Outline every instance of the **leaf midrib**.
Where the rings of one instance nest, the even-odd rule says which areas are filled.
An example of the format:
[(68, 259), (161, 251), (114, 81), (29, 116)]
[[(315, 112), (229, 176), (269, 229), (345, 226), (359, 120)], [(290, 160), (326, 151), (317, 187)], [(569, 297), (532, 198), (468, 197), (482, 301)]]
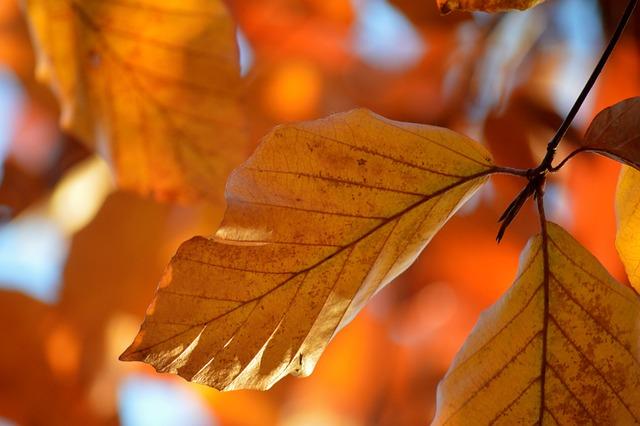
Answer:
[(226, 312), (218, 315), (206, 321), (194, 324), (192, 326), (154, 344), (137, 350), (128, 354), (128, 357), (135, 354), (146, 352), (183, 334), (197, 327), (202, 327), (236, 311), (244, 306), (262, 299), (283, 286), (301, 274), (309, 272), (324, 263), (332, 259), (347, 249), (354, 246), (383, 227), (395, 220), (400, 218), (414, 209), (434, 198), (444, 194), (464, 184), (472, 181), (495, 173), (495, 167), (491, 167), (481, 172), (470, 175), (450, 185), (444, 187), (426, 196), (378, 224), (356, 239), (339, 248), (334, 252), (313, 264), (301, 270), (296, 272), (264, 293), (248, 300)]

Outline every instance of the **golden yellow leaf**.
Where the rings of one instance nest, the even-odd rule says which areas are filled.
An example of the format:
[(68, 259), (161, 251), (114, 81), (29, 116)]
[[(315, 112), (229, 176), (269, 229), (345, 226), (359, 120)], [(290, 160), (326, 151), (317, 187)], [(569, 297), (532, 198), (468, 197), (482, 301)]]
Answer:
[(148, 0), (26, 0), (26, 9), (38, 53), (38, 76), (52, 87), (61, 104), (63, 127), (94, 148), (113, 164), (121, 187), (153, 194), (162, 199), (193, 199), (205, 196), (221, 198), (223, 183), (229, 171), (245, 157), (247, 146), (239, 100), (241, 83), (234, 26), (222, 0), (168, 0), (160, 3)]
[(625, 166), (622, 170), (616, 196), (616, 206), (618, 221), (618, 226), (616, 238), (616, 247), (626, 270), (630, 282), (636, 291), (640, 292), (640, 171), (630, 167)]
[(472, 11), (495, 12), (500, 12), (512, 10), (524, 10), (535, 6), (543, 2), (545, 0), (437, 0), (438, 7), (440, 8), (441, 13), (445, 14), (454, 11)]
[(519, 275), (511, 289), (489, 310), (483, 314), (438, 388), (438, 405), (434, 425), (504, 424), (579, 425), (595, 424), (626, 425), (640, 424), (640, 299), (629, 289), (616, 282), (591, 254), (558, 225), (547, 222), (547, 232), (532, 239), (523, 253)]
[(409, 266), (440, 227), (495, 169), (487, 151), (475, 142), (448, 129), (391, 121), (365, 110), (356, 110), (315, 121), (278, 127), (267, 136), (252, 157), (233, 173), (227, 185), (228, 211), (213, 240), (197, 237), (182, 245), (166, 271), (139, 335), (121, 359), (147, 361), (160, 371), (176, 373), (190, 380), (222, 389), (252, 388), (265, 390), (287, 374), (309, 375), (332, 336), (348, 323), (376, 292)]

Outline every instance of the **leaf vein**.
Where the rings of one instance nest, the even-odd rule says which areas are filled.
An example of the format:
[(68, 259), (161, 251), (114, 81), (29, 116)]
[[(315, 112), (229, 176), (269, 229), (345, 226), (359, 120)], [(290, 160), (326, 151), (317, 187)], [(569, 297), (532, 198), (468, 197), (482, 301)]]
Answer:
[(491, 425), (495, 424), (497, 420), (513, 407), (536, 382), (540, 381), (541, 376), (537, 376), (531, 380), (519, 394), (515, 396), (515, 398), (503, 409), (495, 415), (495, 417), (487, 424)]
[(487, 389), (489, 385), (499, 377), (504, 371), (510, 365), (525, 352), (526, 349), (531, 345), (534, 340), (542, 335), (542, 329), (533, 335), (505, 364), (490, 377), (459, 406), (443, 423), (444, 426), (451, 420), (465, 407), (483, 391)]
[(551, 277), (555, 280), (559, 287), (569, 300), (579, 307), (593, 322), (616, 342), (620, 347), (624, 349), (636, 365), (640, 366), (640, 362), (634, 355), (631, 351), (629, 347), (623, 344), (616, 335), (607, 328), (605, 324), (598, 319), (576, 299), (574, 295), (566, 288), (559, 279), (552, 274), (551, 273)]
[[(311, 136), (316, 137), (339, 144), (355, 151), (361, 152), (388, 160), (395, 163), (426, 172), (447, 177), (460, 178), (465, 176), (446, 173), (432, 169), (386, 154), (380, 152), (366, 147), (350, 144), (344, 141), (321, 134), (312, 132), (306, 129), (298, 128), (293, 128), (297, 131)], [(481, 165), (489, 167), (486, 163)]]
[(611, 391), (614, 395), (624, 407), (628, 413), (629, 413), (636, 423), (640, 423), (640, 419), (634, 414), (626, 402), (622, 398), (618, 392), (608, 380), (604, 374), (596, 366), (591, 359), (588, 358), (581, 349), (560, 325), (557, 320), (552, 314), (549, 317), (551, 321), (565, 339), (594, 370)]
[(390, 192), (415, 196), (424, 197), (430, 195), (425, 193), (410, 191), (406, 191), (398, 189), (381, 186), (371, 185), (364, 183), (331, 176), (324, 176), (292, 171), (278, 170), (272, 170), (252, 168), (247, 167), (243, 170), (248, 170), (254, 172), (274, 174), (278, 174), (301, 177), (305, 178), (322, 180), (336, 183), (355, 186), (361, 188)]

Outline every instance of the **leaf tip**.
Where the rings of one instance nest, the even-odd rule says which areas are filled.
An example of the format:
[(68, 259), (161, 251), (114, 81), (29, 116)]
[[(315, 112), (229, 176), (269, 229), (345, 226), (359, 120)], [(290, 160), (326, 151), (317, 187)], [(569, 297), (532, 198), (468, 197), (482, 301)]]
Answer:
[(343, 116), (349, 120), (356, 120), (363, 117), (367, 119), (372, 119), (370, 118), (381, 120), (385, 120), (385, 118), (376, 113), (369, 109), (364, 107), (358, 107), (342, 113), (337, 113), (333, 115), (338, 116)]
[(128, 361), (138, 361), (139, 359), (137, 350), (134, 347), (135, 344), (131, 344), (118, 358), (119, 360), (127, 362)]
[(140, 345), (142, 338), (141, 332), (137, 334), (133, 342), (123, 351), (118, 358), (121, 361), (142, 361), (143, 359), (142, 353), (140, 349)]

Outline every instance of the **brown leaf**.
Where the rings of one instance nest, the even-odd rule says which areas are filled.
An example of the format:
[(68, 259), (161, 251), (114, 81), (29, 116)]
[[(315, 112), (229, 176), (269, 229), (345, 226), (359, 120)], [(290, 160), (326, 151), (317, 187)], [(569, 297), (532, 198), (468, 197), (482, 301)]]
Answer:
[(454, 11), (472, 11), (495, 12), (500, 12), (512, 10), (524, 10), (535, 6), (543, 2), (545, 0), (437, 0), (438, 7), (440, 8), (441, 13), (445, 14)]
[(125, 360), (143, 360), (163, 372), (176, 373), (190, 380), (222, 389), (254, 388), (267, 389), (287, 374), (309, 375), (330, 339), (355, 316), (375, 293), (410, 265), (441, 226), (495, 169), (486, 150), (475, 142), (448, 129), (391, 121), (365, 110), (356, 110), (320, 120), (275, 128), (265, 139), (254, 155), (230, 177), (227, 187), (228, 211), (214, 239), (195, 238), (183, 244), (166, 271), (138, 337), (121, 358)]
[(640, 170), (640, 97), (634, 97), (620, 102), (600, 112), (593, 120), (582, 142), (582, 146), (578, 151), (589, 151), (596, 152)]
[(153, 194), (162, 199), (192, 199), (202, 197), (220, 198), (226, 174), (243, 159), (247, 149), (243, 118), (239, 102), (241, 84), (234, 26), (222, 0), (173, 0), (160, 3), (150, 2), (75, 0), (26, 0), (26, 9), (38, 50), (38, 75), (52, 87), (62, 106), (61, 125), (113, 163), (120, 185), (125, 188)]
[[(32, 205), (53, 190), (59, 179), (76, 165), (89, 156), (90, 152), (84, 145), (77, 142), (72, 138), (63, 137), (51, 148), (52, 158), (47, 163), (45, 168), (35, 172), (25, 168), (17, 161), (11, 158), (7, 159), (3, 165), (2, 178), (0, 185), (0, 205), (6, 206), (10, 218), (14, 218), (21, 212)], [(38, 141), (41, 148), (45, 145), (42, 141)]]
[(483, 314), (438, 388), (438, 406), (434, 425), (493, 424), (640, 424), (640, 299), (629, 289), (616, 282), (591, 254), (558, 225), (547, 222), (545, 233), (532, 239), (523, 253), (519, 275), (512, 287), (492, 308)]

